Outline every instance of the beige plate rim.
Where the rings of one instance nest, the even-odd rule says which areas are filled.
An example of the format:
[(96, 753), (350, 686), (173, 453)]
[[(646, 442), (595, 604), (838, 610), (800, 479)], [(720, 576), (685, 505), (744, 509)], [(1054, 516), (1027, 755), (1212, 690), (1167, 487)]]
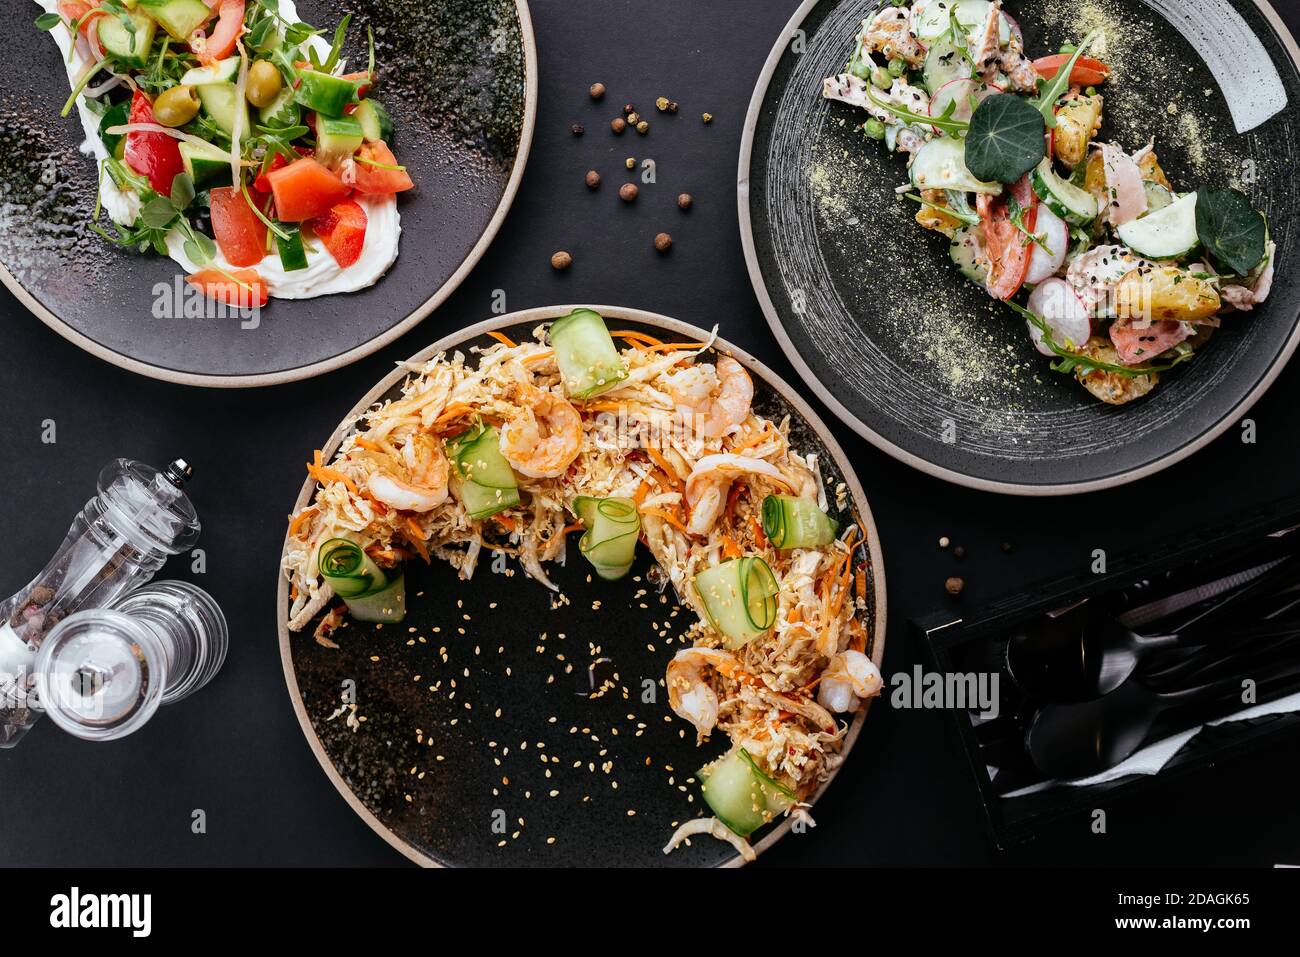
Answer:
[[(814, 373), (787, 334), (765, 284), (757, 256), (750, 210), (750, 172), (754, 137), (759, 116), (770, 82), (790, 40), (811, 11), (825, 0), (805, 0), (786, 25), (772, 49), (754, 88), (743, 129), (737, 171), (737, 202), (743, 252), (754, 292), (770, 327), (785, 354), (808, 387), (842, 421), (862, 437), (892, 457), (924, 473), (963, 486), (986, 491), (1029, 497), (1071, 495), (1121, 486), (1155, 474), (1187, 458), (1225, 433), (1253, 406), (1278, 377), (1300, 343), (1300, 322), (1256, 386), (1216, 424), (1191, 442), (1146, 465), (1108, 477), (1085, 482), (1044, 485), (1033, 485), (978, 478), (935, 464), (891, 442), (852, 413)], [(1267, 0), (1252, 0), (1276, 32), (1296, 65), (1300, 69), (1300, 45)]]
[(517, 194), (532, 146), (538, 102), (538, 63), (534, 31), (527, 0), (514, 0), (520, 23), (525, 59), (525, 104), (517, 154), (505, 189), (493, 215), (479, 239), (453, 274), (432, 296), (400, 322), (382, 334), (339, 355), (308, 365), (282, 371), (234, 376), (224, 376), (178, 371), (140, 361), (107, 348), (73, 328), (51, 312), (21, 285), (4, 264), (0, 262), (0, 280), (27, 309), (51, 329), (81, 349), (113, 365), (152, 379), (205, 388), (247, 388), (277, 385), (313, 378), (344, 367), (376, 352), (416, 326), (451, 295), (477, 265), (498, 233)]
[[(797, 391), (756, 358), (719, 337), (714, 348), (734, 357), (772, 388), (806, 420), (835, 459), (864, 524), (873, 568), (876, 613), (873, 623), (873, 660), (878, 667), (882, 664), (886, 635), (886, 599), (884, 559), (873, 514), (854, 468), (826, 424)], [(327, 777), (360, 818), (395, 849), (420, 866), (440, 866), (436, 862), (393, 833), (356, 796), (336, 770), (314, 730), (302, 700), (293, 665), (287, 624), (289, 600), (287, 579), (277, 573), (277, 626), (282, 666), (292, 705), (302, 730)], [(441, 352), (451, 351), (487, 333), (522, 323), (540, 324), (567, 314), (576, 308), (591, 308), (606, 317), (658, 327), (678, 336), (701, 340), (709, 338), (708, 331), (663, 315), (625, 307), (602, 305), (562, 305), (533, 308), (490, 318), (446, 336), (410, 358), (409, 363), (422, 363)], [(357, 418), (410, 372), (400, 367), (389, 374), (349, 411), (321, 451), (328, 462)], [(847, 759), (866, 719), (869, 700), (852, 721), (840, 753)], [(753, 846), (756, 853), (762, 853), (790, 830), (792, 822), (787, 818)], [(315, 482), (307, 478), (292, 509), (294, 515), (307, 505), (314, 493)], [(838, 767), (809, 799), (815, 804), (838, 772)], [(745, 862), (737, 855), (724, 866), (741, 866)]]

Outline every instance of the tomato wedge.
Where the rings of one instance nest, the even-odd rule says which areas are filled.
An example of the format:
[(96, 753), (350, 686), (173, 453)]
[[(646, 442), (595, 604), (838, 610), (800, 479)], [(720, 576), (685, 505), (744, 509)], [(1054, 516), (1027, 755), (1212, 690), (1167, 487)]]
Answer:
[(413, 188), (414, 184), (407, 172), (403, 169), (390, 169), (384, 167), (395, 167), (399, 165), (394, 155), (383, 140), (363, 144), (358, 150), (355, 161), (355, 187), (358, 193), (377, 195), (392, 194)]
[(189, 44), (202, 64), (209, 65), (230, 56), (235, 49), (243, 24), (245, 9), (245, 0), (205, 0), (218, 16), (217, 22), (210, 36), (200, 36), (197, 32)]
[[(990, 294), (1003, 301), (1011, 299), (1023, 286), (1032, 258), (1033, 245), (1012, 219), (1009, 200), (1005, 195), (998, 197), (980, 194), (977, 201), (989, 263), (989, 269), (986, 286)], [(1031, 232), (1036, 228), (1037, 212), (1037, 200), (1027, 174), (1016, 183), (1011, 192), (1021, 210), (1021, 225)]]
[[(176, 139), (164, 134), (149, 132), (132, 132), (127, 134), (124, 150), (124, 158), (127, 166), (148, 179), (152, 188), (161, 195), (170, 196), (173, 181), (176, 175), (185, 171)], [(137, 90), (133, 95), (128, 117), (129, 124), (155, 123), (151, 102), (145, 94)]]
[(214, 237), (223, 256), (232, 265), (238, 267), (253, 266), (260, 262), (266, 254), (267, 227), (251, 208), (241, 192), (230, 186), (210, 189), (210, 211)]
[[(1070, 76), (1070, 84), (1082, 86), (1093, 86), (1100, 85), (1108, 78), (1111, 68), (1104, 62), (1087, 57), (1080, 57), (1073, 67)], [(1033, 67), (1039, 75), (1049, 80), (1055, 77), (1062, 67), (1069, 62), (1073, 54), (1060, 53), (1033, 60)]]
[(186, 282), (199, 289), (208, 297), (242, 309), (265, 306), (268, 300), (268, 291), (266, 283), (255, 269), (239, 269), (228, 273), (215, 269), (203, 269), (185, 278)]
[(363, 249), (368, 220), (365, 210), (353, 199), (336, 205), (327, 212), (311, 220), (309, 224), (317, 236), (321, 240), (340, 267), (346, 268), (354, 264), (359, 258)]
[(325, 213), (348, 197), (351, 190), (340, 178), (313, 158), (302, 158), (282, 168), (267, 173), (266, 178), (275, 202), (276, 217), (282, 222), (302, 222)]

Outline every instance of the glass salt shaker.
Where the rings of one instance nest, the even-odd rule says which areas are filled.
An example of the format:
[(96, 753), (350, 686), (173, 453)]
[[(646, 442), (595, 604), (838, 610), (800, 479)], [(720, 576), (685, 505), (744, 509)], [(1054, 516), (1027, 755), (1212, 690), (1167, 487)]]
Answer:
[(41, 708), (35, 687), (34, 661), (46, 636), (64, 619), (83, 608), (104, 608), (151, 579), (170, 555), (187, 551), (196, 541), (201, 527), (194, 508), (182, 488), (193, 472), (189, 465), (179, 458), (161, 472), (141, 463), (119, 458), (105, 467), (98, 477), (97, 492), (73, 521), (60, 548), (35, 580), (0, 605), (0, 747), (13, 747), (40, 716)]
[(45, 638), (35, 661), (36, 687), (41, 706), (59, 728), (86, 740), (115, 740), (135, 731), (150, 719), (160, 704), (176, 702), (207, 684), (222, 666), (228, 645), (227, 623), (218, 605), (205, 591), (185, 582), (169, 581), (148, 584), (130, 593), (110, 609), (90, 609), (77, 612), (60, 622)]

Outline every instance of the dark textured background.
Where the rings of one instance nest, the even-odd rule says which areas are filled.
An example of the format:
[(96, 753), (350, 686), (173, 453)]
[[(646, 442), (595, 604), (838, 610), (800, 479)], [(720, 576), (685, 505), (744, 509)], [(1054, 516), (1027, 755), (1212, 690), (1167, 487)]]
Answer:
[[(77, 351), (0, 292), (0, 438), (6, 453), (0, 524), (7, 539), (0, 594), (19, 589), (59, 544), (68, 522), (92, 492), (98, 468), (120, 454), (159, 464), (180, 453), (199, 470), (191, 491), (205, 524), (206, 575), (177, 560), (165, 573), (198, 581), (222, 602), (231, 624), (231, 656), (213, 684), (122, 742), (91, 746), (41, 722), (14, 751), (0, 751), (0, 865), (391, 865), (405, 862), (355, 816), (325, 778), (304, 740), (285, 692), (276, 643), (273, 583), (286, 515), (301, 482), (303, 461), (359, 396), (397, 362), (439, 336), (488, 315), (497, 289), (511, 310), (558, 302), (611, 302), (662, 312), (721, 332), (790, 377), (750, 291), (736, 228), (735, 173), (740, 132), (754, 79), (795, 4), (787, 0), (580, 0), (538, 0), (533, 5), (541, 68), (538, 132), (521, 192), (494, 246), (463, 288), (418, 329), (375, 357), (313, 382), (272, 390), (229, 392), (191, 390), (136, 378)], [(945, 714), (876, 707), (850, 761), (817, 810), (818, 828), (782, 841), (762, 862), (777, 864), (1061, 864), (1300, 863), (1300, 785), (1292, 741), (1135, 800), (1108, 805), (1109, 834), (1095, 837), (1084, 818), (1065, 822), (1025, 849), (998, 855), (986, 838)], [(886, 557), (890, 624), (885, 673), (911, 668), (920, 659), (907, 619), (945, 606), (944, 578), (959, 573), (969, 584), (956, 606), (971, 608), (1041, 577), (1084, 570), (1094, 547), (1121, 551), (1194, 526), (1200, 516), (1294, 493), (1300, 464), (1292, 412), (1300, 398), (1300, 369), (1291, 368), (1252, 412), (1259, 441), (1244, 446), (1235, 430), (1182, 465), (1134, 486), (1073, 499), (1019, 500), (958, 489), (901, 466), (841, 427), (837, 431), (873, 503)], [(614, 195), (628, 154), (658, 160), (658, 182), (627, 207)], [(651, 118), (650, 136), (611, 137), (606, 122), (630, 99)], [(576, 264), (565, 276), (551, 273), (549, 255), (560, 247), (572, 251)], [(660, 92), (682, 102), (678, 116), (662, 117), (652, 109)], [(651, 239), (665, 229), (677, 240), (667, 258), (654, 253)], [(596, 79), (610, 88), (605, 102), (593, 107), (584, 91)], [(943, 534), (966, 547), (964, 562), (935, 546)], [(191, 812), (207, 811), (207, 835), (190, 834)], [(594, 195), (581, 182), (592, 166), (606, 178)], [(695, 195), (695, 208), (685, 216), (674, 205), (682, 189)], [(42, 421), (57, 423), (57, 443), (41, 443)], [(1287, 0), (1283, 14), (1300, 32), (1300, 9)], [(581, 140), (568, 133), (575, 120), (588, 126)]]

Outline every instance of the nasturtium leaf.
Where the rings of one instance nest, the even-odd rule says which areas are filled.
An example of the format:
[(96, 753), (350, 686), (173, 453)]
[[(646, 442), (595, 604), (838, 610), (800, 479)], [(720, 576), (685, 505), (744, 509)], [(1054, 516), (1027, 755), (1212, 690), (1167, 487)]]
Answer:
[(1196, 225), (1198, 236), (1218, 267), (1243, 277), (1260, 265), (1266, 255), (1267, 227), (1264, 215), (1254, 208), (1247, 197), (1237, 190), (1202, 187), (1197, 194)]
[(965, 160), (968, 169), (978, 180), (1013, 184), (1041, 161), (1045, 154), (1045, 122), (1042, 114), (1027, 101), (1014, 94), (997, 94), (984, 100), (974, 112), (966, 139)]

